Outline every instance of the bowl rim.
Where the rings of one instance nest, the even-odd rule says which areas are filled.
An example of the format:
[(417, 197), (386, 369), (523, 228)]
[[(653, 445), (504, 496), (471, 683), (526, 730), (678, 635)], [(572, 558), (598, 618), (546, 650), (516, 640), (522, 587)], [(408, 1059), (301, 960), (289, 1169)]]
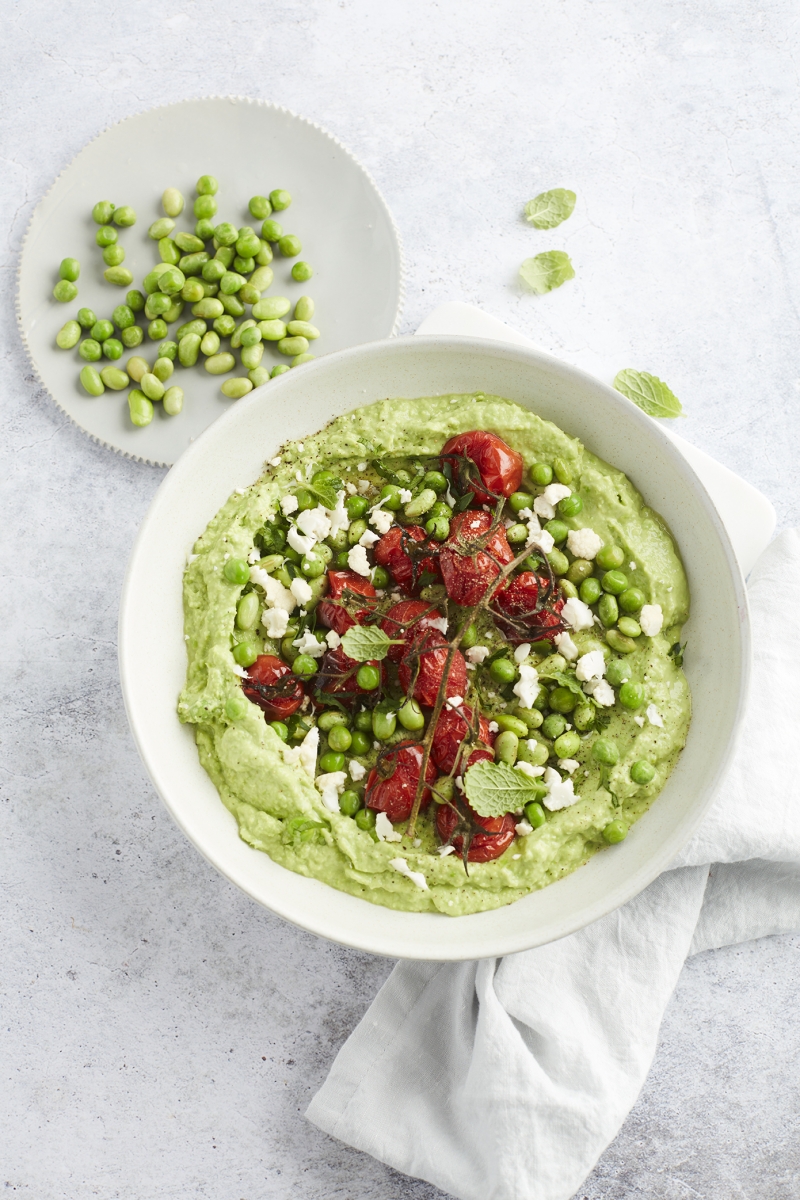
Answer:
[[(304, 372), (324, 373), (344, 363), (391, 351), (414, 354), (431, 348), (466, 349), (542, 365), (582, 384), (603, 389), (614, 402), (625, 405), (626, 416), (649, 432), (677, 472), (691, 485), (721, 544), (739, 612), (738, 637), (741, 666), (738, 679), (738, 696), (728, 738), (718, 753), (718, 762), (702, 796), (656, 852), (597, 901), (589, 902), (590, 911), (550, 921), (546, 937), (534, 928), (524, 934), (496, 936), (490, 949), (462, 949), (456, 936), (430, 949), (423, 944), (412, 953), (389, 942), (387, 937), (355, 935), (332, 925), (321, 904), (319, 919), (300, 919), (278, 893), (267, 897), (236, 877), (209, 845), (198, 840), (182, 818), (181, 806), (173, 805), (161, 780), (158, 759), (138, 731), (128, 665), (134, 651), (128, 636), (136, 576), (163, 507), (167, 506), (196, 459), (227, 425), (241, 419), (239, 414), (266, 399), (257, 388), (201, 433), (170, 470), (158, 488), (140, 526), (128, 562), (120, 600), (118, 650), (122, 694), (133, 739), (152, 782), (172, 818), (203, 857), (227, 879), (254, 900), (297, 927), (338, 944), (386, 957), (434, 961), (462, 961), (521, 952), (566, 937), (612, 912), (640, 893), (667, 868), (694, 834), (714, 800), (742, 722), (751, 671), (751, 633), (746, 586), (727, 531), (701, 479), (658, 423), (593, 375), (539, 349), (492, 339), (458, 335), (424, 335), (399, 338), (393, 337), (334, 352), (304, 366)], [(448, 918), (445, 914), (422, 914), (370, 905), (377, 910), (399, 912), (410, 918), (439, 917), (448, 922), (443, 931), (456, 922), (470, 922), (489, 914), (477, 913)], [(293, 381), (294, 372), (270, 381), (269, 395)], [(309, 877), (300, 877), (327, 890), (331, 886)], [(490, 911), (502, 912), (513, 905)], [(264, 853), (247, 846), (253, 854)]]

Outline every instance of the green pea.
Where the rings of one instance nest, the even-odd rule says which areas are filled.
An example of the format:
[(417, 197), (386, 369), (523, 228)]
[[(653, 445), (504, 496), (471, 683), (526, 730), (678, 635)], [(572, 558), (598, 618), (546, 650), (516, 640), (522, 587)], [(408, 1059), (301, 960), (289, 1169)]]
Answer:
[(642, 632), (640, 624), (634, 618), (627, 616), (619, 618), (618, 626), (619, 632), (628, 637), (633, 638), (640, 637)]
[(70, 320), (63, 325), (56, 337), (56, 343), (59, 348), (66, 349), (71, 349), (77, 344), (81, 336), (81, 327), (77, 320)]
[(249, 581), (249, 567), (246, 561), (240, 558), (233, 557), (226, 560), (223, 569), (223, 574), (228, 581), (234, 584), (243, 585)]
[(372, 717), (372, 732), (376, 740), (381, 741), (386, 741), (394, 734), (396, 727), (396, 718), (394, 713), (386, 713), (376, 709)]
[(550, 708), (559, 713), (571, 713), (577, 705), (578, 698), (574, 692), (567, 688), (563, 687), (557, 687), (549, 694), (549, 704)]
[(558, 519), (552, 519), (546, 523), (545, 528), (551, 535), (557, 545), (565, 542), (569, 532), (568, 526)]
[(295, 257), (302, 251), (302, 245), (299, 238), (293, 235), (284, 235), (278, 241), (278, 245), (284, 257)]
[(236, 255), (233, 260), (232, 266), (235, 271), (246, 276), (253, 272), (255, 267), (255, 258)]
[(648, 760), (637, 760), (630, 766), (630, 776), (633, 782), (641, 786), (645, 786), (651, 782), (655, 775), (655, 768)]
[(261, 296), (261, 291), (253, 286), (247, 281), (240, 289), (237, 295), (238, 300), (244, 305), (257, 303)]
[(129, 414), (132, 423), (138, 427), (145, 427), (152, 421), (154, 412), (152, 403), (140, 389), (132, 389), (128, 395)]
[(228, 314), (223, 314), (223, 316), (216, 318), (213, 323), (213, 330), (221, 337), (230, 337), (234, 332), (236, 325), (234, 318)]
[(557, 713), (553, 713), (544, 719), (541, 729), (544, 736), (553, 740), (557, 739), (565, 731), (567, 723), (564, 716)]
[(79, 355), (87, 362), (94, 362), (99, 360), (102, 356), (102, 346), (97, 340), (90, 338), (83, 340), (80, 344), (78, 350)]
[(460, 643), (460, 649), (465, 650), (469, 649), (477, 644), (478, 636), (478, 630), (474, 622), (468, 625), (463, 634)]
[(606, 670), (606, 678), (611, 685), (615, 687), (619, 687), (631, 678), (632, 670), (630, 664), (624, 659), (612, 659), (608, 664)]
[[(371, 740), (367, 733), (359, 730), (355, 730), (352, 735), (351, 752), (355, 755), (362, 756), (367, 754), (371, 747)], [(370, 732), (371, 730), (371, 716), (370, 718)]]
[(177, 345), (175, 341), (169, 340), (162, 343), (158, 348), (158, 359), (167, 359), (173, 363), (177, 355)]
[(426, 533), (437, 541), (442, 542), (446, 541), (450, 534), (450, 523), (448, 519), (443, 517), (439, 517), (430, 519), (426, 521), (425, 528)]
[(294, 280), (300, 282), (305, 282), (313, 277), (313, 270), (309, 263), (303, 261), (299, 261), (292, 266), (291, 274)]
[(262, 220), (270, 216), (272, 209), (271, 202), (265, 197), (260, 195), (256, 195), (250, 198), (248, 205), (249, 211), (254, 218), (258, 220)]
[(308, 555), (303, 556), (300, 566), (303, 575), (309, 578), (316, 578), (323, 574), (325, 570), (325, 564), (320, 557), (313, 553)]
[(572, 482), (572, 473), (570, 468), (564, 459), (558, 457), (553, 460), (553, 469), (558, 482), (566, 486), (571, 486)]
[(234, 225), (228, 222), (224, 222), (217, 225), (214, 230), (214, 237), (221, 247), (232, 247), (235, 243), (239, 235), (238, 230)]
[(243, 333), (249, 328), (255, 327), (256, 323), (253, 319), (247, 319), (236, 328), (231, 336), (231, 349), (239, 349), (241, 346), (241, 340)]
[(421, 730), (424, 726), (425, 721), (424, 716), (420, 707), (416, 700), (408, 698), (400, 708), (397, 715), (399, 722), (406, 730), (413, 731)]
[(356, 813), (354, 820), (357, 827), (364, 831), (370, 831), (374, 829), (376, 818), (375, 812), (369, 808), (364, 808)]
[[(525, 755), (523, 760), (529, 762), (533, 765), (540, 766), (545, 764), (550, 756), (549, 748), (542, 742), (533, 739), (529, 739), (521, 745), (525, 745)], [(559, 720), (563, 722), (563, 718), (555, 718)], [(522, 753), (519, 758), (523, 758)]]
[(597, 565), (604, 570), (612, 570), (620, 567), (625, 560), (625, 555), (623, 550), (619, 547), (613, 544), (602, 546), (596, 556)]
[(53, 290), (53, 297), (59, 302), (64, 303), (72, 301), (78, 294), (78, 287), (72, 282), (61, 279), (56, 284)]
[(249, 706), (248, 702), (244, 696), (238, 695), (229, 698), (225, 704), (225, 716), (232, 720), (241, 720), (245, 718), (247, 714)]
[(358, 712), (354, 717), (353, 724), (356, 730), (366, 733), (371, 733), (372, 729), (372, 712), (366, 709)]
[(524, 738), (528, 736), (528, 725), (520, 718), (511, 714), (497, 714), (494, 719), (502, 732), (513, 732), (518, 738)]
[(345, 507), (351, 521), (358, 520), (364, 516), (368, 510), (369, 504), (365, 496), (358, 495), (348, 496), (345, 502)]
[(89, 308), (83, 307), (78, 310), (77, 317), (77, 321), (82, 328), (90, 328), (96, 323), (97, 318), (94, 312)]
[(164, 293), (158, 291), (148, 295), (145, 306), (144, 314), (147, 319), (152, 320), (163, 315), (169, 308), (171, 304), (170, 298)]
[(107, 266), (114, 267), (119, 265), (125, 260), (125, 252), (123, 247), (119, 245), (110, 245), (104, 249), (102, 257)]
[[(628, 587), (619, 594), (619, 607), (626, 613), (631, 614), (640, 611), (645, 602), (645, 597), (643, 592), (639, 588), (633, 587)], [(621, 572), (610, 572), (607, 574), (621, 574)]]
[(248, 378), (242, 377), (237, 377), (224, 381), (221, 386), (221, 390), (223, 394), (230, 398), (237, 399), (241, 398), (253, 389), (254, 385), (252, 381)]
[(173, 297), (179, 293), (183, 287), (186, 281), (184, 273), (176, 266), (170, 266), (166, 271), (161, 274), (159, 281), (159, 292), (164, 294), (169, 297)]
[(200, 345), (201, 352), (208, 357), (218, 352), (221, 344), (219, 335), (212, 330), (203, 335)]
[(555, 547), (546, 556), (555, 575), (561, 576), (566, 574), (569, 568), (569, 561), (565, 555)]
[(569, 496), (561, 500), (558, 504), (558, 510), (562, 517), (571, 518), (577, 515), (582, 511), (583, 505), (582, 498), (578, 495), (573, 493)]
[(244, 258), (250, 258), (260, 251), (261, 245), (261, 239), (251, 229), (246, 227), (240, 230), (235, 246), (237, 256)]
[(587, 559), (576, 558), (570, 565), (567, 574), (567, 579), (574, 584), (579, 584), (592, 575), (593, 567), (593, 563)]
[(104, 394), (105, 388), (102, 378), (98, 372), (94, 367), (87, 365), (81, 369), (79, 376), (81, 384), (87, 393), (92, 396), (98, 396)]
[(613, 766), (618, 762), (620, 757), (618, 748), (615, 742), (609, 739), (600, 737), (596, 739), (592, 747), (592, 756), (598, 762), (604, 765)]
[(515, 664), (509, 658), (501, 657), (490, 664), (489, 669), (489, 674), (497, 683), (502, 684), (512, 683), (517, 677), (518, 672)]
[(372, 571), (371, 580), (376, 589), (385, 589), (389, 585), (391, 578), (388, 571), (383, 566), (375, 566)]
[(211, 175), (201, 175), (196, 184), (196, 192), (200, 195), (216, 195), (219, 186), (217, 179)]
[(300, 487), (296, 492), (296, 498), (298, 502), (298, 511), (301, 512), (314, 508), (317, 504), (317, 500), (310, 492)]
[(95, 240), (96, 244), (101, 248), (105, 248), (118, 242), (118, 235), (117, 230), (109, 226), (103, 226), (96, 231)]
[[(402, 506), (403, 501), (400, 492), (400, 488), (394, 484), (387, 484), (382, 487), (380, 494), (379, 501), (383, 509), (389, 511), (398, 511)], [(347, 504), (353, 499), (360, 508), (359, 501), (363, 502), (364, 507), (362, 512), (366, 512), (368, 505), (366, 498), (359, 496), (353, 496), (348, 499)]]
[(546, 820), (545, 810), (539, 802), (531, 801), (525, 805), (524, 810), (525, 816), (532, 828), (536, 829), (545, 824)]
[(595, 709), (590, 703), (579, 703), (572, 714), (572, 722), (577, 730), (584, 731), (590, 728), (595, 723)]
[(352, 735), (349, 729), (343, 724), (338, 724), (333, 727), (328, 734), (328, 743), (331, 750), (338, 753), (345, 752), (351, 748), (352, 740)]
[(532, 511), (535, 498), (532, 494), (525, 492), (520, 491), (512, 493), (509, 499), (509, 504), (513, 512), (517, 513), (529, 507)]
[(606, 636), (606, 640), (611, 647), (620, 653), (629, 654), (634, 652), (637, 648), (636, 642), (615, 629), (608, 629)]
[[(313, 657), (303, 654), (298, 654), (292, 665), (292, 669), (295, 674), (302, 677), (311, 677), (317, 672), (317, 662)], [(322, 759), (320, 759), (320, 765), (321, 769), (325, 769), (322, 765)]]
[(237, 317), (242, 316), (245, 311), (245, 306), (241, 299), (239, 294), (229, 295), (221, 294), (220, 299), (225, 313)]
[[(270, 377), (273, 378), (289, 371), (290, 367), (284, 364), (278, 364), (270, 371)], [(342, 565), (347, 566), (346, 562)]]
[(171, 386), (165, 390), (162, 402), (162, 406), (165, 413), (170, 416), (178, 415), (182, 411), (184, 398), (184, 393), (182, 388), (178, 386)]
[(240, 335), (240, 346), (247, 347), (255, 345), (262, 340), (262, 332), (258, 325), (254, 324), (242, 329)]
[[(405, 505), (404, 514), (407, 519), (412, 521), (427, 512), (437, 501), (437, 493), (432, 489), (428, 488), (424, 488), (418, 495)], [(297, 339), (285, 339), (285, 342), (298, 340)], [(299, 351), (299, 353), (304, 353), (304, 351)]]
[(183, 211), (185, 202), (182, 193), (176, 188), (172, 187), (166, 189), (162, 195), (162, 208), (167, 216), (173, 218), (178, 216)]
[(578, 734), (572, 731), (567, 731), (559, 736), (555, 741), (554, 746), (554, 750), (559, 759), (570, 759), (580, 750), (581, 740)]
[(166, 337), (168, 329), (165, 319), (158, 318), (151, 321), (148, 326), (148, 337), (154, 341), (159, 341)]
[(271, 320), (282, 318), (291, 308), (291, 303), (286, 297), (272, 296), (270, 297), (264, 297), (253, 306), (252, 313), (253, 317), (259, 320)]
[(178, 357), (181, 364), (185, 367), (189, 367), (195, 365), (198, 359), (201, 341), (201, 337), (195, 333), (190, 333), (181, 338), (178, 343)]
[(243, 346), (240, 355), (242, 365), (248, 370), (257, 368), (260, 364), (264, 351), (264, 346), (262, 342), (258, 342), (250, 346)]
[(134, 209), (130, 206), (126, 206), (117, 207), (113, 215), (113, 220), (115, 224), (121, 227), (128, 227), (133, 226), (136, 222), (136, 214)]
[(227, 271), (226, 267), (219, 259), (215, 258), (203, 265), (201, 274), (204, 281), (213, 283), (218, 282), (226, 275)]
[(284, 233), (282, 225), (277, 221), (271, 218), (266, 218), (262, 224), (261, 231), (261, 237), (268, 242), (278, 242)]
[(118, 360), (122, 355), (124, 351), (124, 346), (117, 338), (108, 338), (102, 344), (102, 350), (103, 356), (111, 360)]
[(129, 305), (122, 304), (115, 307), (112, 313), (113, 324), (117, 326), (118, 329), (123, 330), (131, 326), (135, 323), (135, 315)]
[(129, 287), (133, 280), (133, 275), (129, 269), (121, 266), (114, 266), (106, 268), (103, 274), (105, 280), (112, 285), (123, 287)]
[(292, 198), (288, 191), (281, 189), (273, 189), (270, 193), (268, 202), (275, 211), (281, 211), (289, 207)]
[(107, 366), (100, 371), (100, 377), (105, 386), (117, 391), (122, 390), (128, 386), (130, 382), (129, 377), (126, 372), (117, 367)]
[(645, 698), (643, 685), (632, 682), (624, 682), (619, 691), (619, 700), (624, 708), (634, 711), (640, 709), (644, 703)]
[(77, 281), (80, 275), (80, 264), (78, 260), (72, 257), (67, 257), (62, 260), (59, 267), (59, 278), (73, 283)]
[(603, 625), (608, 629), (616, 623), (619, 615), (618, 605), (615, 597), (609, 593), (604, 593), (600, 598), (598, 604), (598, 614)]
[(246, 281), (244, 277), (236, 272), (225, 271), (220, 279), (220, 292), (226, 295), (234, 295), (244, 285)]
[(533, 481), (537, 486), (546, 487), (553, 481), (553, 468), (548, 463), (542, 462), (536, 462), (530, 470), (530, 475)]
[(603, 830), (603, 836), (606, 842), (610, 844), (616, 844), (622, 842), (626, 837), (628, 833), (628, 827), (627, 823), (620, 819), (615, 819), (605, 826)]
[(509, 765), (513, 765), (517, 760), (519, 748), (519, 739), (518, 735), (510, 730), (506, 730), (498, 735), (495, 740), (494, 745), (495, 756), (498, 761), (503, 762)]
[(602, 594), (602, 588), (599, 580), (594, 577), (590, 577), (584, 579), (580, 586), (579, 592), (580, 598), (585, 604), (590, 605), (596, 603)]
[(509, 527), (506, 531), (506, 538), (511, 545), (520, 545), (524, 544), (528, 536), (528, 530), (525, 524), (519, 523)]
[(196, 218), (203, 219), (210, 219), (217, 213), (218, 205), (212, 194), (204, 194), (197, 197), (193, 205), (193, 211)]
[(222, 304), (217, 298), (211, 297), (207, 297), (194, 304), (191, 311), (194, 316), (206, 319), (213, 319), (224, 314), (225, 309)]
[(247, 641), (243, 641), (234, 646), (232, 652), (233, 657), (237, 664), (245, 668), (253, 665), (258, 657), (258, 649), (254, 643)]
[(175, 227), (175, 221), (169, 217), (163, 217), (153, 222), (149, 227), (148, 234), (151, 239), (158, 241), (170, 235)]
[(142, 343), (144, 336), (143, 330), (137, 325), (132, 325), (122, 330), (121, 335), (121, 340), (124, 346), (129, 349), (134, 348)]
[[(368, 691), (373, 690), (379, 686), (381, 679), (380, 669), (370, 664), (364, 664), (357, 670), (356, 679), (359, 688)], [(395, 721), (394, 715), (392, 715), (392, 721)]]
[(223, 352), (211, 356), (207, 358), (204, 365), (207, 372), (214, 375), (218, 375), (226, 373), (234, 369), (235, 365), (235, 358), (231, 353)]
[(112, 219), (115, 208), (115, 205), (109, 201), (100, 201), (95, 204), (92, 210), (92, 219), (99, 225), (107, 225)]
[(339, 796), (339, 807), (341, 812), (346, 816), (353, 817), (358, 813), (362, 806), (360, 797), (357, 792), (350, 790), (346, 790)]

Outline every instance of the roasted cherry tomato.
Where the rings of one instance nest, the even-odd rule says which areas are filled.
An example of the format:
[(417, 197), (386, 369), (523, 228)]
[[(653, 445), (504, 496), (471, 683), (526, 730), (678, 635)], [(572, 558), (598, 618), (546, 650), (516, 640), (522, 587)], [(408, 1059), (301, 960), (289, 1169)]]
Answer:
[(455, 603), (464, 606), (476, 605), (482, 598), (487, 588), (500, 573), (501, 567), (512, 561), (514, 556), (502, 525), (498, 526), (484, 549), (470, 549), (477, 539), (483, 539), (491, 527), (492, 516), (486, 512), (465, 511), (454, 516), (451, 522), (451, 533), (440, 552), (440, 567), (448, 594)]
[(443, 448), (441, 454), (442, 462), (449, 461), (455, 477), (459, 478), (460, 459), (465, 457), (473, 462), (487, 491), (482, 491), (467, 473), (461, 482), (474, 492), (476, 500), (481, 503), (488, 503), (502, 496), (507, 498), (520, 488), (524, 464), (521, 455), (512, 449), (497, 435), (486, 431), (477, 430), (461, 433), (450, 439)]
[[(511, 813), (495, 818), (483, 818), (470, 809), (470, 813), (474, 822), (479, 826), (481, 831), (474, 833), (470, 841), (467, 857), (469, 862), (489, 862), (501, 856), (515, 840), (516, 819)], [(437, 831), (442, 843), (447, 843), (458, 823), (458, 817), (455, 811), (447, 805), (441, 805), (437, 808), (436, 819)], [(463, 835), (459, 834), (452, 841), (456, 854), (460, 855), (463, 850)]]
[[(423, 753), (421, 746), (417, 743), (401, 743), (382, 755), (377, 766), (369, 773), (365, 794), (366, 803), (369, 808), (384, 812), (393, 824), (408, 819), (411, 813), (419, 779)], [(426, 784), (433, 783), (437, 776), (437, 769), (429, 758), (425, 775)], [(422, 794), (421, 809), (427, 808), (432, 794), (427, 785)]]
[[(432, 756), (440, 771), (444, 774), (452, 773), (456, 764), (456, 758), (470, 729), (473, 717), (473, 708), (464, 704), (460, 709), (456, 710), (445, 707), (440, 715), (432, 745)], [(489, 721), (481, 714), (479, 718), (478, 739), (487, 746), (492, 746), (493, 736), (489, 730)], [(459, 763), (454, 774), (462, 774), (463, 763)]]
[(546, 608), (536, 609), (537, 602), (548, 585), (547, 579), (531, 571), (521, 573), (499, 591), (493, 601), (499, 613), (505, 614), (514, 619), (515, 624), (498, 620), (499, 625), (510, 641), (518, 641), (551, 639), (564, 629), (559, 615), (565, 603), (559, 591), (555, 591)]
[(253, 665), (248, 668), (247, 679), (243, 680), (243, 690), (247, 698), (260, 706), (268, 719), (284, 721), (300, 708), (305, 694), (303, 686), (293, 674), (290, 667), (276, 656), (264, 654), (258, 657)]
[(436, 557), (421, 556), (418, 551), (412, 556), (408, 551), (417, 544), (422, 544), (422, 550), (435, 549), (422, 528), (416, 525), (403, 526), (395, 525), (374, 545), (374, 556), (377, 564), (388, 569), (395, 582), (406, 591), (412, 591), (416, 588), (423, 573), (440, 574)]
[[(327, 652), (322, 659), (321, 667), (316, 677), (316, 683), (322, 693), (335, 695), (344, 703), (349, 703), (364, 695), (376, 693), (359, 687), (357, 680), (357, 674), (360, 667), (366, 665), (347, 656), (342, 648), (338, 648)], [(378, 667), (384, 679), (384, 670), (381, 663), (371, 661), (370, 665)]]
[(369, 580), (349, 570), (332, 570), (328, 572), (329, 590), (327, 596), (317, 604), (317, 614), (322, 623), (342, 636), (354, 624), (361, 623), (368, 614), (368, 609), (355, 609), (355, 597), (353, 593), (371, 598), (376, 596), (375, 588)]
[(407, 599), (394, 604), (387, 612), (380, 624), (381, 629), (391, 638), (395, 640), (403, 639), (403, 644), (390, 646), (387, 657), (394, 662), (399, 662), (403, 656), (409, 637), (413, 637), (416, 631), (429, 625), (430, 619), (440, 620), (443, 616), (430, 602), (414, 599)]
[[(448, 641), (438, 630), (429, 627), (422, 629), (407, 641), (407, 648), (399, 668), (400, 686), (407, 695), (416, 673), (412, 696), (421, 704), (430, 707), (435, 705), (449, 653)], [(451, 661), (446, 686), (446, 696), (464, 696), (467, 689), (467, 673), (465, 660), (460, 651), (456, 650)]]

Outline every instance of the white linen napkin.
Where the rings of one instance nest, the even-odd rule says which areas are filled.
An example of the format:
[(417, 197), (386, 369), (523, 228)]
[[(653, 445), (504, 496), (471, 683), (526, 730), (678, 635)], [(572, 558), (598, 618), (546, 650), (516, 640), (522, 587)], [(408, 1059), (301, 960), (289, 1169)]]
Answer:
[(321, 1129), (409, 1175), (423, 1178), (462, 1200), (569, 1200), (620, 1128), (644, 1082), (654, 1055), (662, 1016), (688, 954), (769, 934), (800, 930), (800, 535), (788, 530), (765, 550), (749, 580), (754, 652), (752, 685), (738, 748), (704, 824), (670, 869), (624, 907), (558, 942), (505, 958), (455, 964), (400, 962), (337, 1057), (327, 1079), (305, 1114)]

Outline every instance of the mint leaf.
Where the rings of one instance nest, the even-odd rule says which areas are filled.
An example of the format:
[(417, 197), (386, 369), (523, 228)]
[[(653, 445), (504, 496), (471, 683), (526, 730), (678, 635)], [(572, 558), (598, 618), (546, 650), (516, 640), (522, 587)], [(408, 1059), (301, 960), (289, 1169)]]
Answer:
[(471, 806), (480, 816), (490, 818), (521, 810), (529, 801), (538, 799), (541, 793), (536, 780), (505, 763), (484, 760), (469, 768), (464, 777), (466, 796)]
[(377, 626), (365, 626), (353, 625), (347, 630), (342, 639), (341, 646), (347, 656), (356, 661), (363, 662), (374, 660), (381, 660), (385, 658), (391, 645), (401, 644), (401, 640), (391, 640), (386, 633)]
[(558, 671), (549, 671), (540, 674), (540, 678), (554, 681), (560, 686), (565, 688), (585, 701), (587, 697), (575, 675), (571, 675)]
[(548, 229), (555, 228), (572, 215), (576, 201), (576, 194), (571, 190), (559, 188), (541, 193), (531, 200), (523, 207), (527, 221), (538, 229)]
[(522, 262), (519, 273), (527, 285), (537, 294), (546, 294), (576, 276), (569, 256), (563, 251), (555, 250), (541, 253)]
[(641, 372), (631, 369), (625, 369), (618, 373), (613, 382), (613, 387), (632, 401), (646, 413), (653, 417), (673, 418), (684, 415), (680, 401), (666, 384), (655, 376), (646, 372)]

